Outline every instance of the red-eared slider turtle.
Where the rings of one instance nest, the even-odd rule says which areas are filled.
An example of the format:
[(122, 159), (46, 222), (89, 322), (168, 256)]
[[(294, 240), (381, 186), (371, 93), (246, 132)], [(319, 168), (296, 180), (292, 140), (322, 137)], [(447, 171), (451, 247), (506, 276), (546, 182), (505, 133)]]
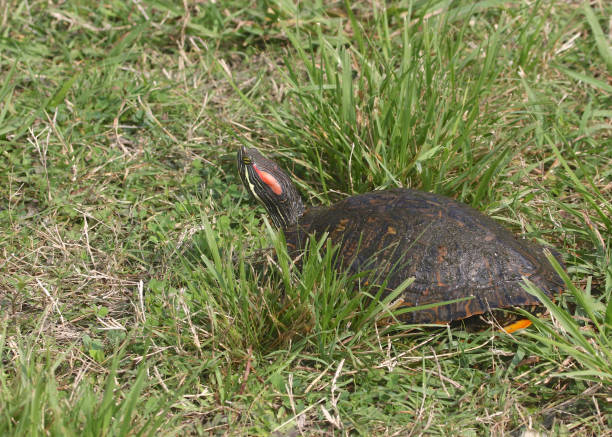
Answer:
[(497, 309), (517, 307), (536, 308), (540, 302), (521, 287), (524, 276), (551, 296), (562, 291), (563, 282), (546, 259), (540, 246), (518, 238), (499, 224), (471, 207), (443, 196), (411, 189), (392, 189), (353, 196), (327, 207), (305, 209), (299, 193), (288, 175), (274, 162), (266, 158), (256, 150), (242, 147), (238, 154), (238, 167), (240, 176), (248, 192), (265, 206), (273, 223), (284, 231), (289, 253), (295, 257), (304, 250), (310, 235), (321, 237), (326, 231), (333, 244), (337, 245), (341, 267), (355, 273), (370, 270), (377, 277), (387, 281), (386, 288), (392, 290), (413, 276), (415, 280), (401, 295), (403, 306), (420, 306), (474, 296), (470, 299), (403, 314), (403, 321), (410, 323), (446, 323), (493, 311), (501, 317), (509, 332), (529, 325), (528, 321), (509, 318)]

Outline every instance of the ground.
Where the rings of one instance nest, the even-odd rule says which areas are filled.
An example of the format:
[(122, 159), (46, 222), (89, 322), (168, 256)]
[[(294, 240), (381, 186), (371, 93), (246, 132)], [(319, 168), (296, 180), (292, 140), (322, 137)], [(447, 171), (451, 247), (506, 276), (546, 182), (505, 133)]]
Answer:
[[(0, 5), (0, 435), (349, 435), (521, 435), (527, 431), (561, 435), (610, 435), (612, 408), (612, 265), (612, 8), (604, 2), (550, 1), (416, 2), (165, 1), (2, 1)], [(566, 292), (552, 303), (539, 294), (550, 315), (513, 336), (493, 328), (475, 333), (448, 327), (406, 326), (393, 321), (392, 300), (373, 300), (354, 290), (351, 279), (335, 272), (323, 242), (298, 268), (291, 268), (282, 241), (241, 186), (234, 162), (239, 146), (256, 147), (291, 172), (307, 204), (327, 205), (350, 194), (394, 186), (414, 187), (450, 196), (472, 205), (524, 237), (558, 249), (567, 267)], [(257, 251), (273, 246), (279, 255), (266, 258)]]

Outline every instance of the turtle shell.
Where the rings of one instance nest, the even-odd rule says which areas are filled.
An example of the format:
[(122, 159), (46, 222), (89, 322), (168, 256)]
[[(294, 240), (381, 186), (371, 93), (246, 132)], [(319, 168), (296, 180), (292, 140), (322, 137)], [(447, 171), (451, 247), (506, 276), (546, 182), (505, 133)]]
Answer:
[(338, 262), (352, 274), (371, 270), (370, 278), (385, 284), (387, 290), (395, 289), (406, 279), (414, 277), (414, 282), (402, 293), (401, 300), (404, 306), (417, 306), (470, 297), (470, 299), (403, 314), (401, 319), (408, 323), (445, 323), (470, 317), (497, 309), (521, 306), (528, 307), (539, 305), (539, 301), (521, 288), (524, 276), (551, 296), (562, 291), (563, 283), (544, 255), (541, 247), (524, 239), (520, 239), (496, 222), (469, 206), (439, 195), (408, 189), (391, 189), (349, 197), (327, 208), (313, 208), (306, 211), (296, 224), (284, 229), (289, 252), (294, 256), (303, 251), (312, 233), (319, 239), (326, 231), (334, 245), (338, 245)]

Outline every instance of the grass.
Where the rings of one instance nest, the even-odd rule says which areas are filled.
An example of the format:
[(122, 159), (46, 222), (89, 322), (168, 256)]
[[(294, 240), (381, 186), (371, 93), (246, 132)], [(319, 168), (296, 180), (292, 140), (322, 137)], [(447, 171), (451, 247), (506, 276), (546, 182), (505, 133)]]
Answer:
[[(611, 418), (612, 266), (612, 113), (610, 7), (603, 2), (441, 2), (343, 3), (270, 1), (178, 2), (19, 2), (0, 2), (0, 435), (130, 435), (225, 434), (508, 435), (530, 429), (555, 435), (610, 435)], [(242, 188), (234, 165), (236, 149), (243, 144), (259, 149), (291, 171), (308, 204), (327, 204), (353, 193), (394, 186), (414, 187), (449, 195), (477, 207), (520, 235), (558, 249), (567, 264), (567, 291), (554, 303), (527, 285), (548, 308), (553, 317), (534, 320), (534, 326), (518, 334), (389, 324), (391, 299), (373, 301), (349, 288), (350, 278), (331, 269), (332, 254), (323, 241), (312, 241), (312, 250), (300, 269), (291, 268), (280, 234), (274, 233)], [(279, 256), (262, 262), (248, 255), (272, 245)]]

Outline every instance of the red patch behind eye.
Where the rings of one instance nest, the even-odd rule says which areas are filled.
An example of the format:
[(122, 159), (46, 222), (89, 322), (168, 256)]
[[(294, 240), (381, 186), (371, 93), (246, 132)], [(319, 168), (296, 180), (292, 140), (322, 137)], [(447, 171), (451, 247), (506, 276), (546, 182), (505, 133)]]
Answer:
[(260, 171), (255, 165), (252, 166), (262, 181), (272, 190), (274, 194), (279, 195), (282, 193), (282, 188), (279, 183), (277, 179), (271, 174), (264, 171)]

